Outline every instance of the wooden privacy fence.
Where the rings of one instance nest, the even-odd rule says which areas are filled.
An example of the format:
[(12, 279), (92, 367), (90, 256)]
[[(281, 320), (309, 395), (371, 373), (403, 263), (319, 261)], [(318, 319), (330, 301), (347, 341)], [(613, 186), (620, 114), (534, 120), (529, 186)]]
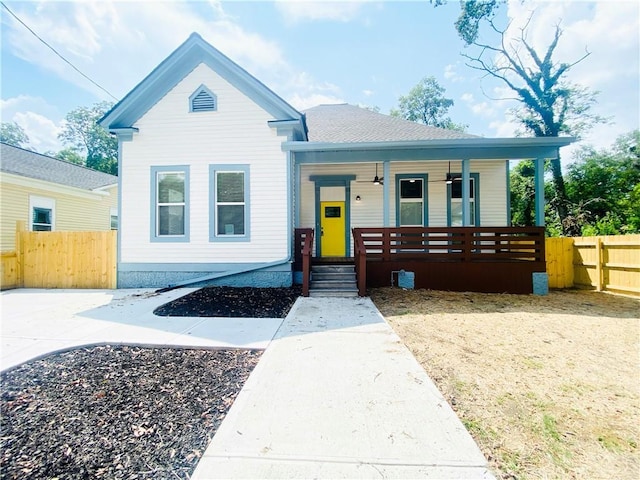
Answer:
[(546, 243), (547, 270), (550, 288), (567, 288), (571, 287), (594, 288), (599, 291), (605, 290), (629, 294), (640, 295), (640, 235), (626, 235), (622, 236), (605, 236), (562, 238), (547, 238)]
[(116, 288), (116, 251), (117, 231), (60, 232), (32, 232), (22, 231), (20, 227), (16, 233), (16, 251), (2, 253), (2, 288), (109, 288)]

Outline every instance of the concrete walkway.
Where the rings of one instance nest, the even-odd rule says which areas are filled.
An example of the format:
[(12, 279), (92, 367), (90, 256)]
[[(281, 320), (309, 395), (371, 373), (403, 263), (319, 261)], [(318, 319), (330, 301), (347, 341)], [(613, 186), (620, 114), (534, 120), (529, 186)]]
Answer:
[(286, 319), (245, 319), (186, 317), (156, 317), (152, 312), (157, 307), (194, 290), (181, 289), (157, 295), (151, 290), (47, 290), (23, 289), (1, 292), (0, 366), (1, 370), (53, 352), (84, 345), (107, 343), (205, 347), (267, 348), (203, 456), (192, 478), (398, 478), (493, 479), (483, 455), (438, 390), (368, 298), (336, 299), (312, 298), (299, 299)]
[(383, 318), (369, 299), (304, 298), (298, 300), (249, 378), (199, 463), (192, 479), (229, 478), (398, 478), (493, 479), (480, 450), (425, 372)]
[(101, 344), (133, 344), (216, 348), (223, 347), (254, 348), (265, 349), (270, 342), (283, 319), (199, 317), (161, 317), (153, 314), (154, 309), (176, 298), (186, 295), (197, 289), (179, 289), (157, 295), (152, 289), (91, 290), (19, 289), (2, 292), (0, 296), (0, 369), (4, 370), (24, 362), (50, 353), (84, 345)]

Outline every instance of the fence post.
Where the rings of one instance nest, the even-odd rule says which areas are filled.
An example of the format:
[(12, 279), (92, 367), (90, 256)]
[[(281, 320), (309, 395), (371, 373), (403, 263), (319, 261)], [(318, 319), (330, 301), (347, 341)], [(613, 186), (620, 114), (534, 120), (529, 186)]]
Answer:
[(16, 288), (24, 288), (23, 267), (23, 237), (22, 233), (26, 230), (26, 223), (22, 220), (18, 220), (16, 223), (15, 241), (16, 261)]
[(596, 274), (596, 291), (602, 291), (603, 287), (603, 269), (602, 241), (601, 237), (596, 237), (595, 250)]

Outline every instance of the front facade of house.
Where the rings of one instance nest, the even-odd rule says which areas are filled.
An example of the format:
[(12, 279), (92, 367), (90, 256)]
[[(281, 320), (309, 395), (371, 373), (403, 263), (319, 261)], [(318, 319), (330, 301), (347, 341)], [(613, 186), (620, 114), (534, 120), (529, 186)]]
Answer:
[(355, 251), (350, 231), (355, 227), (508, 226), (508, 160), (514, 158), (536, 158), (539, 164), (556, 154), (560, 143), (543, 139), (488, 139), (424, 126), (347, 105), (324, 105), (300, 113), (195, 33), (101, 119), (101, 124), (118, 136), (121, 199), (118, 262), (118, 287), (163, 287), (180, 284), (216, 284), (238, 286), (287, 286), (293, 282), (294, 229), (301, 228), (315, 229), (314, 257), (351, 257)]
[(10, 145), (4, 143), (0, 143), (2, 161), (0, 171), (0, 251), (14, 251), (16, 227), (18, 221), (23, 221), (28, 231), (94, 231), (116, 229), (118, 225), (117, 210), (118, 194), (117, 177)]

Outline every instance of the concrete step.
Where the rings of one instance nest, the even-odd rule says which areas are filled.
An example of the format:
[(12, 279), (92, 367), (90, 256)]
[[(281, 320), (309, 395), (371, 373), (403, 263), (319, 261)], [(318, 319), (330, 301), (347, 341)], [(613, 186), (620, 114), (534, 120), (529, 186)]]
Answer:
[(321, 281), (326, 280), (333, 281), (337, 281), (356, 282), (356, 276), (354, 272), (348, 273), (321, 272), (320, 272), (312, 272), (311, 281)]
[(342, 298), (353, 297), (357, 297), (358, 293), (357, 288), (351, 289), (315, 289), (311, 288), (308, 294), (312, 297), (338, 297)]
[(355, 268), (353, 264), (325, 264), (323, 265), (313, 265), (312, 269), (310, 287), (310, 296), (323, 297), (353, 297), (358, 295), (356, 280)]

